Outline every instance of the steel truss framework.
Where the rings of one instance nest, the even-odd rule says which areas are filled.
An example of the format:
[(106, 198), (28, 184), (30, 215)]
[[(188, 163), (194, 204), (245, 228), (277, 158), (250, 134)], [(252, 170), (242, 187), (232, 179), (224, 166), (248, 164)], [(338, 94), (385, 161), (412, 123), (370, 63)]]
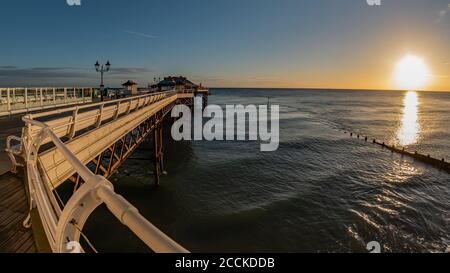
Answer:
[(188, 106), (193, 106), (193, 99), (191, 98), (181, 98), (177, 100), (177, 104), (180, 104)]
[[(159, 186), (159, 178), (164, 170), (163, 159), (164, 155), (163, 150), (163, 131), (162, 123), (167, 114), (171, 111), (174, 106), (184, 100), (192, 104), (192, 99), (181, 99), (166, 106), (116, 142), (96, 157), (86, 165), (94, 174), (104, 176), (107, 180), (117, 171), (127, 158), (129, 158), (140, 144), (144, 142), (149, 135), (154, 132), (153, 142), (154, 140), (154, 166), (155, 184)], [(74, 183), (74, 192), (77, 191), (84, 182), (79, 174), (75, 174), (68, 180)]]
[[(193, 105), (193, 99), (191, 98), (182, 98), (178, 99), (178, 104), (181, 104), (192, 107)], [(203, 108), (207, 108), (206, 107), (208, 104), (208, 97), (207, 95), (203, 95), (202, 100)]]

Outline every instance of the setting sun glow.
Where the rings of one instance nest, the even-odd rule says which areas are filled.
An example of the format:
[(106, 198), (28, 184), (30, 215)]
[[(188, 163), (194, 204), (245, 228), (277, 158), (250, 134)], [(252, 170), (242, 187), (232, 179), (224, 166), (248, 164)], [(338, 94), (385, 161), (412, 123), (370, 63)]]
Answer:
[(416, 56), (412, 55), (408, 55), (398, 62), (395, 71), (394, 78), (396, 86), (401, 89), (411, 91), (420, 89), (425, 87), (428, 83), (430, 79), (430, 72), (425, 62), (420, 58)]

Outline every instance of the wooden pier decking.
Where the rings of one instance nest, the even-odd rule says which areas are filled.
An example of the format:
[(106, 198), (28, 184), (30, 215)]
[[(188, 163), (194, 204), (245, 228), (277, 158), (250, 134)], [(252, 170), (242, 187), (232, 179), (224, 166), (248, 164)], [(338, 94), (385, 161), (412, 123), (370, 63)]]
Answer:
[(1, 130), (0, 135), (0, 253), (22, 253), (37, 252), (33, 235), (32, 229), (26, 229), (21, 225), (27, 216), (29, 208), (23, 176), (22, 174), (16, 175), (8, 173), (11, 167), (11, 162), (5, 152), (6, 137), (10, 135), (19, 135), (23, 126), (20, 116), (7, 117), (0, 118), (0, 126)]
[(8, 173), (0, 176), (0, 253), (33, 253), (37, 252), (33, 235), (32, 229), (25, 229), (22, 224), (26, 218), (29, 210), (28, 200), (23, 180), (20, 176)]

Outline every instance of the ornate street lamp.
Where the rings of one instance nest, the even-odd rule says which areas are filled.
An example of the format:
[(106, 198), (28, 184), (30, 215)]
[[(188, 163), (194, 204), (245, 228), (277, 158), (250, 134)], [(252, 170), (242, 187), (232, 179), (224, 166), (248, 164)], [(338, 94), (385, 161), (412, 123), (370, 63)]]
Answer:
[(111, 66), (110, 62), (109, 61), (105, 64), (107, 65), (101, 65), (101, 67), (98, 61), (97, 61), (95, 65), (96, 71), (101, 73), (101, 82), (100, 89), (101, 97), (101, 101), (104, 101), (104, 72), (108, 72), (110, 70)]

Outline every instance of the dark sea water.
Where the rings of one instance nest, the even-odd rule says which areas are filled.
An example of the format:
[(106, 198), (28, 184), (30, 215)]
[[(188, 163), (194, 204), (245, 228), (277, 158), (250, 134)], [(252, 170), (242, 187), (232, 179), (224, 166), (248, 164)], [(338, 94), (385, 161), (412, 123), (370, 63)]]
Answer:
[[(129, 160), (112, 179), (117, 191), (139, 208), (142, 214), (163, 231), (192, 252), (365, 252), (369, 241), (380, 241), (384, 252), (450, 252), (450, 174), (388, 151), (345, 134), (342, 130), (350, 131), (436, 157), (450, 159), (450, 93), (431, 93), (366, 91), (248, 90), (212, 89), (209, 104), (267, 104), (267, 98), (272, 96), (271, 103), (280, 105), (280, 146), (277, 152), (262, 153), (258, 142), (175, 142), (170, 139), (169, 126), (166, 130), (165, 162), (168, 175), (162, 178), (162, 186), (156, 190), (153, 186), (152, 166), (150, 161)], [(89, 220), (86, 231), (95, 246), (102, 252), (136, 252), (147, 251), (146, 247), (104, 209), (100, 209)], [(135, 157), (151, 156), (150, 141), (135, 153)]]

